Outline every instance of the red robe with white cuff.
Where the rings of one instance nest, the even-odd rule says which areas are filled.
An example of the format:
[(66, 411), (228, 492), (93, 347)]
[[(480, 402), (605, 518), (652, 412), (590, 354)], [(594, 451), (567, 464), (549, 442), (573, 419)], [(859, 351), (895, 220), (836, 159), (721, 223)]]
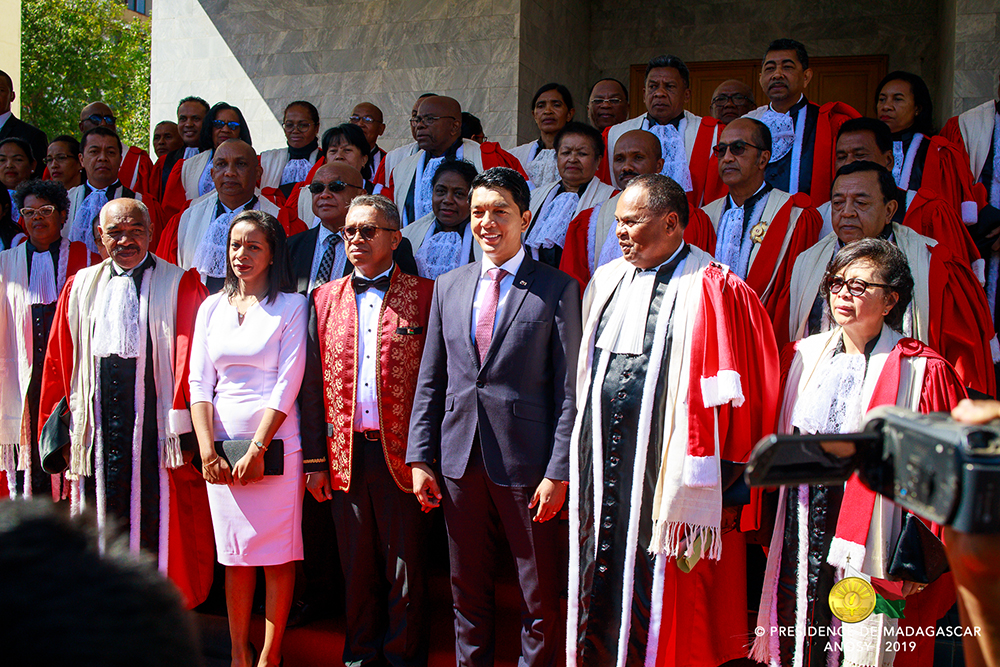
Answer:
[[(728, 189), (718, 176), (718, 161), (712, 150), (717, 143), (724, 125), (710, 117), (700, 117), (684, 110), (686, 124), (684, 138), (692, 184), (692, 191), (687, 193), (691, 208), (699, 207), (727, 194)], [(621, 187), (614, 178), (613, 163), (615, 144), (624, 133), (631, 130), (648, 128), (647, 113), (607, 128), (603, 132), (605, 140), (605, 158), (598, 167), (597, 176), (603, 181), (616, 187)]]
[[(160, 486), (155, 508), (142, 505), (139, 489), (131, 488), (133, 508), (140, 502), (144, 526), (146, 513), (156, 517), (159, 553), (154, 555), (161, 570), (178, 586), (189, 609), (203, 602), (211, 585), (214, 557), (214, 542), (204, 480), (191, 463), (184, 463), (175, 438), (191, 432), (190, 397), (187, 384), (189, 349), (196, 313), (206, 294), (197, 272), (183, 270), (163, 260), (158, 260), (146, 270), (142, 280), (149, 282), (147, 331), (142, 332), (141, 347), (152, 341), (153, 358), (146, 358), (147, 370), (152, 367), (157, 396), (146, 396), (146, 402), (155, 400), (159, 443)], [(67, 476), (73, 482), (72, 511), (81, 512), (86, 502), (83, 488), (95, 485), (105, 455), (96, 453), (101, 407), (93, 401), (101, 381), (99, 366), (90, 354), (95, 303), (111, 269), (109, 259), (98, 265), (81, 271), (68, 280), (59, 299), (45, 359), (40, 402), (39, 426), (44, 425), (62, 398), (66, 399), (72, 414)], [(128, 517), (119, 516), (133, 549), (137, 549)], [(98, 525), (103, 528), (106, 522), (100, 491), (97, 496)], [(143, 439), (132, 447), (135, 453), (150, 444)], [(114, 482), (113, 462), (108, 464), (108, 483)], [(159, 398), (169, 396), (172, 404), (164, 406)]]
[[(785, 321), (789, 306), (787, 293), (784, 287), (791, 279), (792, 268), (798, 256), (818, 241), (823, 219), (812, 206), (810, 197), (801, 192), (793, 195), (777, 190), (771, 190), (758, 223), (767, 227), (763, 239), (751, 253), (746, 283), (759, 297), (774, 326), (779, 348), (789, 341), (783, 339), (783, 333), (776, 324)], [(724, 197), (704, 207), (704, 211), (712, 222), (713, 228), (717, 233), (719, 222), (725, 210), (728, 197)]]
[[(993, 365), (1000, 355), (985, 293), (972, 269), (943, 245), (896, 223), (892, 223), (893, 241), (907, 258), (915, 283), (908, 316), (904, 321), (904, 333), (924, 342), (936, 350), (953, 366), (966, 386), (991, 396), (995, 394), (996, 383)], [(834, 234), (829, 234), (799, 256), (793, 267), (787, 297), (789, 308), (787, 322), (776, 320), (775, 328), (786, 327), (782, 330), (793, 342), (819, 331), (807, 331), (809, 315), (816, 301), (826, 266), (842, 245)], [(832, 326), (828, 318), (824, 318), (825, 327)]]
[[(637, 435), (631, 432), (605, 438), (604, 427), (597, 438), (588, 424), (607, 401), (598, 389), (618, 378), (608, 370), (610, 353), (597, 347), (599, 325), (620, 284), (634, 273), (634, 267), (621, 258), (598, 269), (584, 297), (584, 340), (578, 365), (577, 386), (592, 388), (580, 393), (570, 456), (570, 583), (567, 625), (567, 665), (602, 665), (650, 664), (683, 667), (717, 665), (745, 656), (749, 638), (747, 625), (745, 541), (742, 532), (760, 527), (759, 495), (753, 492), (750, 504), (728, 512), (733, 525), (724, 526), (719, 461), (745, 462), (754, 444), (775, 428), (778, 398), (778, 357), (769, 320), (755, 294), (737, 277), (694, 246), (670, 279), (660, 312), (644, 377)], [(636, 495), (609, 504), (604, 501), (625, 477), (655, 486), (655, 493)], [(598, 558), (610, 548), (636, 550), (634, 568), (611, 572)], [(684, 552), (685, 536), (690, 547), (701, 537), (702, 557), (688, 574), (677, 568), (676, 557)], [(636, 451), (634, 469), (620, 467), (617, 455), (604, 456), (615, 437), (626, 439), (624, 449)], [(596, 649), (589, 633), (607, 622), (618, 628), (616, 645)], [(627, 524), (629, 544), (607, 542), (602, 531)], [(653, 396), (665, 401), (662, 423), (653, 419)], [(592, 585), (598, 576), (620, 591), (622, 603), (613, 603), (618, 593)], [(594, 509), (614, 514), (600, 521)], [(673, 333), (665, 335), (668, 311)], [(648, 575), (651, 592), (639, 586)], [(669, 368), (660, 368), (663, 358), (669, 359)], [(658, 450), (648, 450), (662, 440)], [(666, 391), (655, 390), (663, 382)]]

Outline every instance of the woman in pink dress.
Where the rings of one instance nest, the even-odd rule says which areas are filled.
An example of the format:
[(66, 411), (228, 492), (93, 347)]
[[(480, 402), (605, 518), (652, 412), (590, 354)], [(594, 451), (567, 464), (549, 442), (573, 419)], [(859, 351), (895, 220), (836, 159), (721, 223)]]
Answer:
[[(281, 644), (292, 599), (295, 560), (303, 559), (301, 517), (304, 483), (296, 401), (304, 371), (307, 304), (304, 297), (295, 293), (288, 277), (284, 232), (274, 216), (250, 209), (235, 217), (229, 231), (227, 274), (223, 291), (208, 298), (199, 309), (191, 351), (190, 384), (193, 424), (199, 443), (203, 474), (207, 482), (219, 562), (226, 567), (226, 595), (234, 667), (251, 666), (254, 652), (248, 637), (257, 566), (264, 566), (266, 588), (266, 634), (257, 667), (280, 664)], [(215, 441), (252, 439), (246, 454), (230, 467), (216, 452)], [(275, 439), (283, 442), (284, 473), (279, 476), (264, 476), (264, 454)]]

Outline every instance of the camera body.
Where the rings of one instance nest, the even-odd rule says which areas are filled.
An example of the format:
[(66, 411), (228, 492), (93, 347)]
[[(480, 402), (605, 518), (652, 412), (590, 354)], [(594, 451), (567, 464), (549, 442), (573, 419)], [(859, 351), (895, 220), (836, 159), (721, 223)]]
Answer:
[[(893, 406), (881, 406), (869, 412), (862, 433), (819, 435), (772, 435), (760, 441), (754, 449), (746, 470), (747, 483), (753, 486), (831, 484), (845, 482), (854, 471), (865, 485), (915, 514), (966, 533), (1000, 533), (1000, 422), (978, 425), (959, 424), (944, 413), (921, 414)], [(839, 457), (825, 451), (821, 443), (845, 443), (854, 444), (853, 456)]]

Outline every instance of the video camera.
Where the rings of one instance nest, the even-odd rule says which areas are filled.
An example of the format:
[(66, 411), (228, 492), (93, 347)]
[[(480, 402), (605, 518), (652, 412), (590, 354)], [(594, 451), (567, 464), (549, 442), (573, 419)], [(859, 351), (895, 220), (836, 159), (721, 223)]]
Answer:
[[(966, 533), (1000, 533), (1000, 420), (978, 426), (958, 423), (945, 413), (920, 414), (894, 406), (881, 406), (869, 411), (861, 433), (818, 435), (770, 435), (759, 442), (752, 453), (745, 474), (749, 486), (826, 485), (845, 482), (856, 470), (863, 484), (915, 514)], [(853, 454), (842, 457), (826, 452), (823, 443), (833, 450), (844, 449), (844, 443), (853, 444)]]

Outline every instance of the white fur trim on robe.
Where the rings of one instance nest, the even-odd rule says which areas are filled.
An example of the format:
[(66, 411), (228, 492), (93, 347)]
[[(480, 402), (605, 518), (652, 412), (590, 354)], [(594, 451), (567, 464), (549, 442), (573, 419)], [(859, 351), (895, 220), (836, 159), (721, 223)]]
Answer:
[[(612, 183), (617, 188), (622, 188), (615, 176), (613, 160), (615, 144), (624, 133), (636, 129), (648, 129), (647, 113), (635, 118), (629, 119), (612, 127), (608, 132), (607, 143), (605, 154)], [(685, 110), (684, 115), (686, 121), (684, 139), (687, 160), (690, 168), (690, 163), (695, 141), (701, 126), (701, 117)], [(715, 129), (717, 138), (719, 130)]]
[[(265, 151), (260, 154), (260, 163), (263, 171), (259, 186), (261, 189), (269, 187), (276, 188), (280, 186), (284, 169), (289, 160), (288, 146)], [(309, 158), (310, 163), (314, 165), (318, 159), (319, 153), (319, 148), (310, 153)]]

